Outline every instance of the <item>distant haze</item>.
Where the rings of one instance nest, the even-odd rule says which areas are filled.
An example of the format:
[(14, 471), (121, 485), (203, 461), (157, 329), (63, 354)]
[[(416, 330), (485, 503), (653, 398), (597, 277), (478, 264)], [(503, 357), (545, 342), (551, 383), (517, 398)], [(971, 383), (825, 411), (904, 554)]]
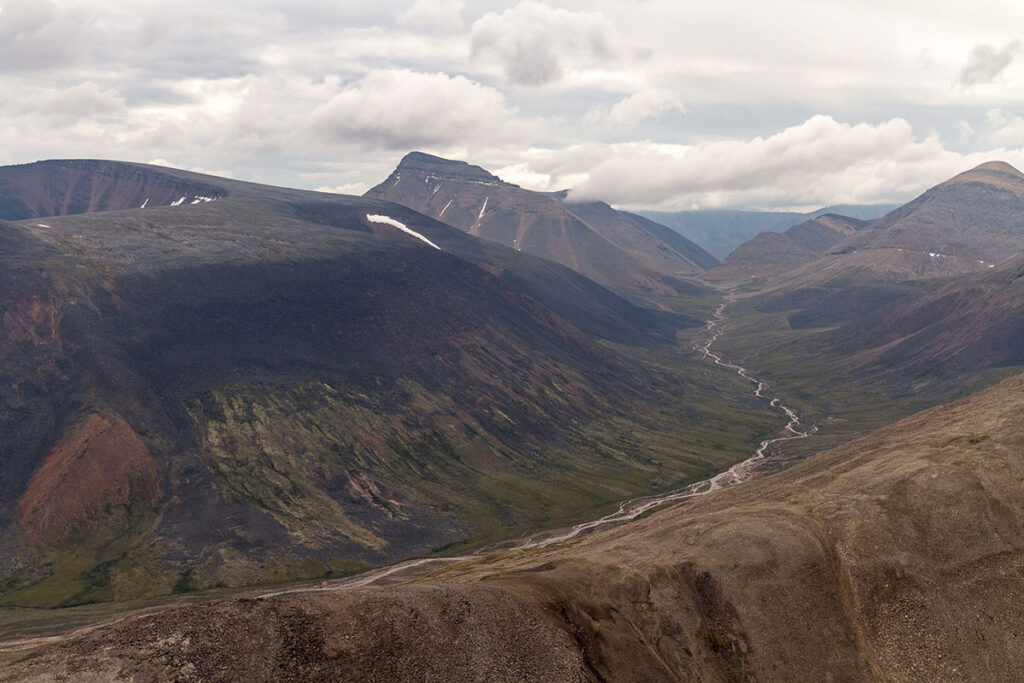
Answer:
[(512, 1), (390, 0), (340, 3), (272, 0), (174, 3), (66, 0), (0, 0), (0, 166), (49, 158), (107, 158), (155, 162), (268, 183), (359, 194), (385, 178), (405, 152), (417, 149), (482, 165), (508, 181), (539, 190), (574, 189), (575, 200), (600, 199), (626, 209), (758, 208), (803, 211), (830, 204), (902, 203), (932, 185), (990, 158), (1024, 167), (1024, 4), (1007, 0), (947, 4), (938, 12), (932, 2), (776, 2), (679, 3), (672, 0)]

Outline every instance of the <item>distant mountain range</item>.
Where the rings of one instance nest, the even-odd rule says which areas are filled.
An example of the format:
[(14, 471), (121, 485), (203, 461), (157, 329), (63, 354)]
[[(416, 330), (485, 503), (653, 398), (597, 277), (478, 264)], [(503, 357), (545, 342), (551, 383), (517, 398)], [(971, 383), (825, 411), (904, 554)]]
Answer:
[[(849, 220), (844, 237), (816, 254), (796, 254), (793, 249), (805, 248), (807, 238), (787, 231), (789, 253), (775, 264), (769, 262), (778, 256), (780, 241), (767, 234), (737, 249), (736, 256), (712, 276), (718, 279), (766, 277), (770, 283), (835, 284), (864, 284), (948, 277), (985, 269), (1024, 249), (1024, 227), (1019, 220), (1024, 207), (1024, 175), (1004, 162), (990, 162), (960, 174), (880, 218), (864, 224)], [(766, 251), (765, 259), (758, 259), (761, 251)]]
[(701, 245), (722, 261), (738, 247), (763, 231), (780, 233), (797, 224), (827, 214), (835, 214), (863, 220), (868, 220), (880, 217), (895, 209), (899, 205), (837, 205), (826, 207), (810, 213), (717, 209), (695, 210), (674, 212), (640, 211), (640, 214), (675, 230), (689, 239)]
[(598, 282), (619, 290), (660, 295), (692, 291), (695, 287), (679, 278), (697, 275), (717, 263), (716, 259), (697, 245), (665, 228), (644, 219), (628, 216), (600, 203), (572, 204), (566, 202), (563, 194), (550, 195), (527, 190), (501, 180), (480, 167), (416, 152), (405, 156), (390, 177), (366, 193), (366, 197), (386, 200), (401, 204), (479, 237), (565, 265)]

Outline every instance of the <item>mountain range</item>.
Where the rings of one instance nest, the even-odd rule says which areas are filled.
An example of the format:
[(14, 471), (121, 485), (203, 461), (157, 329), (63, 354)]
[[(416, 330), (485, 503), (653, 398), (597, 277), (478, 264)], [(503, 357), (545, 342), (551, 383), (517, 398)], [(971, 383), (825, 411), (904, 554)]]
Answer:
[[(78, 159), (0, 168), (0, 600), (8, 637), (57, 634), (80, 622), (86, 631), (0, 648), (0, 680), (45, 676), (117, 678), (593, 680), (996, 680), (1021, 675), (1019, 568), (1024, 557), (1024, 452), (1019, 418), (1024, 387), (1024, 174), (1003, 162), (982, 163), (880, 217), (798, 213), (718, 260), (659, 221), (560, 193), (529, 192), (467, 163), (412, 152), (364, 198), (290, 190), (139, 164)], [(624, 499), (657, 495), (638, 515), (610, 514), (626, 523), (585, 535)], [(739, 461), (768, 474), (721, 489), (719, 474)], [(419, 560), (355, 577), (350, 574), (411, 557)]]
[(670, 230), (645, 219), (625, 215), (602, 203), (573, 204), (566, 202), (563, 192), (550, 195), (527, 190), (501, 180), (478, 166), (414, 152), (405, 156), (387, 179), (367, 192), (365, 196), (399, 203), (479, 237), (562, 264), (598, 282), (623, 291), (659, 295), (668, 295), (693, 292), (694, 285), (681, 278), (696, 275), (718, 263), (716, 259), (692, 242)]
[[(734, 460), (771, 425), (771, 417), (754, 406), (720, 406), (722, 389), (694, 360), (661, 357), (678, 331), (701, 325), (697, 317), (640, 307), (567, 268), (478, 238), (391, 202), (262, 186), (146, 165), (97, 161), (54, 161), (0, 169), (2, 290), (0, 476), (1, 601), (9, 605), (55, 605), (343, 573), (456, 544), (476, 544), (563, 519), (632, 495), (701, 477)], [(731, 434), (712, 428), (730, 413), (746, 426)]]

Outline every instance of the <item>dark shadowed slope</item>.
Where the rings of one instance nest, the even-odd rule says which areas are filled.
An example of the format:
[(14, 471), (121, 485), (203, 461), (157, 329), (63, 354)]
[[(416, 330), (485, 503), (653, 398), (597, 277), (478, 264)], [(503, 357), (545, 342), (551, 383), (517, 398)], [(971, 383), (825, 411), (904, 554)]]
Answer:
[(617, 211), (604, 202), (575, 202), (568, 199), (566, 191), (551, 195), (566, 208), (619, 248), (658, 271), (673, 275), (692, 275), (700, 273), (718, 264), (718, 260), (694, 243), (667, 227), (638, 215)]
[[(414, 152), (405, 156), (392, 174), (383, 182), (366, 193), (366, 197), (383, 199), (404, 205), (479, 237), (562, 264), (598, 282), (618, 289), (650, 294), (694, 293), (697, 287), (656, 269), (622, 249), (546, 194), (529, 191), (503, 181), (479, 167)], [(699, 270), (691, 265), (687, 272), (693, 273)]]
[(494, 555), (447, 568), (439, 576), (402, 587), (333, 590), (190, 606), (124, 622), (30, 653), (11, 654), (4, 675), (9, 681), (35, 675), (98, 676), (122, 680), (172, 677), (331, 680), (341, 676), (373, 681), (402, 679), (571, 680), (1017, 680), (1024, 674), (1024, 609), (1020, 597), (1024, 542), (1024, 377), (1018, 376), (962, 401), (924, 412), (766, 479), (723, 490), (654, 514), (646, 519), (558, 547)]
[[(55, 605), (346, 572), (458, 542), (478, 543), (580, 513), (608, 502), (703, 475), (739, 457), (773, 421), (756, 406), (717, 406), (718, 387), (688, 379), (684, 361), (644, 361), (680, 327), (698, 321), (638, 308), (566, 268), (480, 240), (411, 210), (385, 201), (272, 188), (142, 165), (111, 162), (52, 162), (54, 186), (103, 187), (101, 196), (133, 196), (115, 180), (128, 177), (131, 187), (202, 185), (219, 191), (215, 200), (0, 222), (0, 368), (4, 426), (0, 436), (0, 601), (9, 605)], [(721, 421), (735, 418), (748, 427), (728, 432)]]

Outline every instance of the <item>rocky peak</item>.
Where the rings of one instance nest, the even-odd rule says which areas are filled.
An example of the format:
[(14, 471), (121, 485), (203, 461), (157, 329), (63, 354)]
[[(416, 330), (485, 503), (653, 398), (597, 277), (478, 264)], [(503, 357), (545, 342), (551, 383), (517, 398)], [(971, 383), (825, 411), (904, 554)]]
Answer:
[(398, 165), (393, 175), (399, 175), (405, 173), (417, 174), (429, 178), (437, 178), (493, 184), (506, 184), (497, 177), (478, 166), (472, 165), (464, 161), (451, 160), (415, 151), (406, 155)]

